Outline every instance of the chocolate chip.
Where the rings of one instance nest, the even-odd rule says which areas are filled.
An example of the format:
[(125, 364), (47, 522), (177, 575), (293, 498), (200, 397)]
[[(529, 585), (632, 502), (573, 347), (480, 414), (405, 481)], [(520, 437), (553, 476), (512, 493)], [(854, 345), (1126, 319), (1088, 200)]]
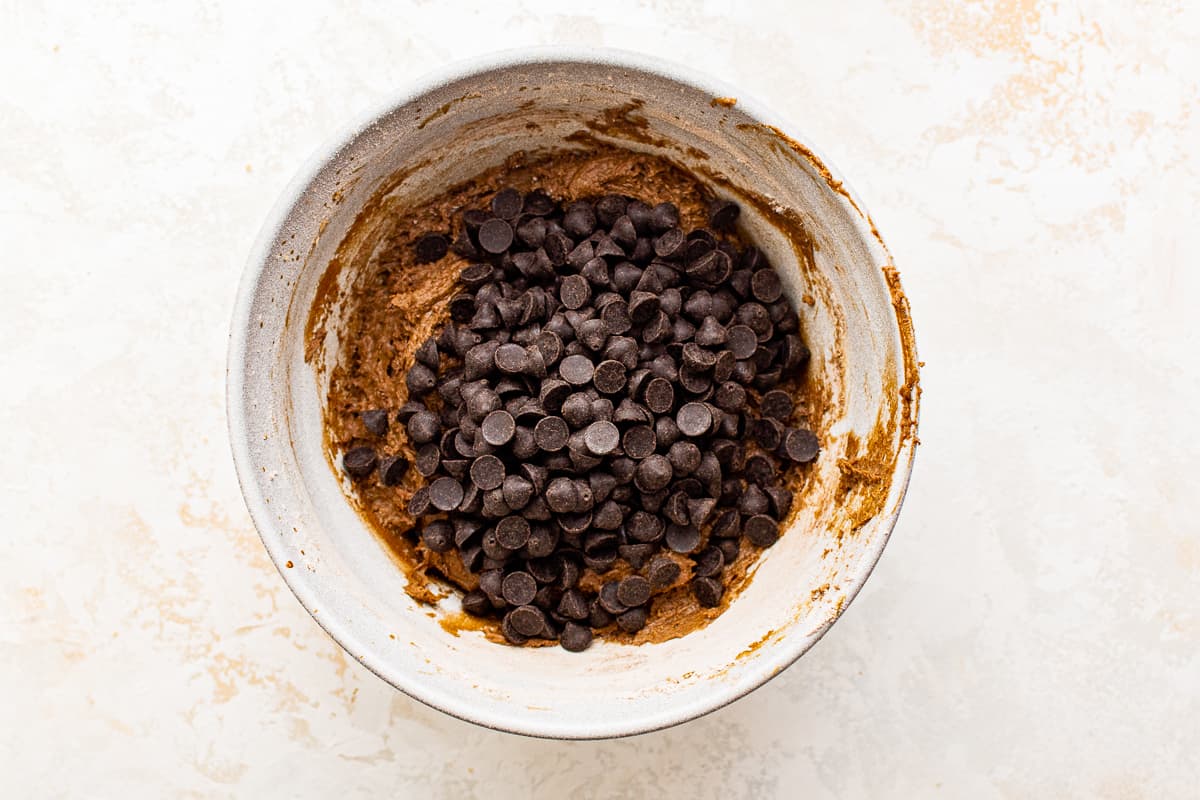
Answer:
[(536, 444), (542, 451), (551, 452), (560, 450), (567, 445), (570, 433), (568, 425), (563, 418), (556, 416), (548, 416), (538, 422), (534, 429), (534, 436)]
[(771, 268), (764, 268), (754, 273), (751, 280), (751, 292), (755, 298), (761, 302), (769, 304), (778, 301), (782, 295), (782, 282), (777, 272)]
[(602, 196), (595, 204), (596, 214), (601, 223), (610, 227), (618, 218), (624, 215), (629, 202), (627, 198), (614, 194)]
[(657, 440), (653, 429), (646, 425), (638, 425), (627, 430), (622, 438), (622, 445), (627, 457), (637, 460), (645, 459), (653, 453), (657, 445)]
[(731, 564), (737, 559), (740, 549), (740, 543), (738, 539), (734, 538), (726, 538), (717, 540), (716, 545), (721, 551), (726, 565)]
[(757, 342), (761, 343), (769, 339), (773, 330), (773, 325), (770, 319), (769, 312), (760, 304), (756, 302), (747, 302), (738, 308), (735, 317), (739, 323), (747, 326), (755, 333)]
[(794, 406), (793, 400), (788, 392), (781, 390), (774, 390), (764, 393), (759, 404), (759, 411), (763, 416), (786, 422), (793, 412)]
[(406, 376), (406, 386), (410, 396), (419, 397), (428, 394), (436, 385), (436, 375), (431, 369), (423, 364), (415, 363), (409, 370)]
[(687, 511), (687, 495), (681, 491), (676, 491), (669, 496), (662, 509), (662, 513), (672, 522), (678, 525), (687, 525), (689, 521)]
[(692, 394), (702, 394), (706, 392), (711, 388), (712, 382), (709, 376), (703, 372), (687, 368), (681, 368), (679, 375), (679, 383), (686, 391)]
[(545, 491), (545, 500), (551, 511), (558, 514), (572, 513), (576, 511), (579, 500), (577, 488), (571, 479), (564, 477), (559, 477), (550, 481)]
[(543, 382), (539, 391), (539, 403), (546, 412), (555, 413), (559, 412), (564, 401), (573, 391), (573, 387), (566, 382), (556, 378), (550, 378)]
[(429, 495), (432, 506), (441, 511), (449, 511), (457, 507), (462, 500), (464, 495), (463, 486), (456, 480), (449, 477), (439, 477), (429, 485)]
[(707, 406), (701, 403), (689, 402), (682, 406), (676, 415), (675, 420), (681, 432), (686, 436), (699, 437), (708, 433), (713, 424), (713, 418), (711, 412)]
[(689, 498), (687, 502), (688, 513), (688, 517), (691, 524), (699, 526), (704, 526), (709, 520), (714, 510), (717, 502), (714, 498), (704, 497), (697, 498)]
[(752, 361), (746, 360), (736, 362), (733, 369), (730, 374), (730, 378), (744, 384), (751, 384), (758, 371)]
[(754, 484), (750, 484), (742, 494), (738, 501), (738, 507), (741, 512), (748, 516), (763, 514), (769, 509), (769, 501), (766, 495), (758, 485)]
[(577, 330), (579, 342), (592, 352), (599, 352), (605, 345), (608, 339), (608, 331), (603, 319), (589, 319), (581, 322)]
[(410, 515), (417, 517), (423, 516), (429, 510), (431, 503), (431, 494), (428, 486), (422, 486), (416, 490), (410, 499), (407, 509)]
[(785, 455), (793, 461), (803, 463), (809, 462), (816, 458), (819, 452), (819, 443), (812, 431), (805, 429), (791, 429), (786, 432), (782, 446)]
[[(497, 524), (495, 529), (496, 539), (499, 544), (510, 550), (516, 550), (524, 547), (529, 539), (531, 530), (528, 520), (520, 516), (510, 515), (501, 519)], [(520, 605), (527, 601), (514, 603)]]
[(660, 298), (655, 294), (648, 291), (635, 291), (630, 295), (629, 306), (630, 317), (634, 325), (643, 325), (650, 321), (660, 309)]
[(724, 589), (719, 581), (711, 577), (698, 577), (693, 580), (691, 584), (692, 591), (699, 604), (704, 607), (716, 607), (720, 604)]
[(476, 309), (468, 324), (470, 329), (476, 331), (486, 331), (499, 328), (502, 321), (498, 314), (498, 310), (492, 302), (483, 301), (476, 298)]
[[(515, 633), (522, 637), (532, 637), (540, 635), (545, 629), (547, 624), (544, 612), (535, 606), (529, 605), (523, 605), (512, 610), (505, 616), (504, 621)], [(508, 634), (502, 623), (502, 631), (507, 638)]]
[(516, 512), (525, 508), (532, 498), (534, 493), (533, 484), (527, 479), (519, 475), (508, 474), (504, 479), (501, 486), (505, 503)]
[(778, 420), (764, 417), (753, 421), (750, 431), (751, 435), (768, 451), (775, 451), (783, 441), (784, 427)]
[(537, 216), (547, 216), (553, 213), (557, 207), (557, 205), (554, 200), (541, 190), (535, 190), (525, 195), (524, 208), (525, 213)]
[(563, 228), (569, 233), (578, 237), (586, 236), (593, 231), (597, 222), (595, 212), (590, 203), (578, 201), (569, 205), (563, 219)]
[(396, 413), (396, 420), (403, 424), (407, 424), (409, 420), (419, 412), (428, 410), (423, 403), (411, 400), (404, 403)]
[[(511, 554), (511, 551), (504, 547), (497, 538), (495, 529), (485, 531), (481, 543), (485, 556), (495, 562), (494, 566), (502, 567)], [(497, 493), (488, 493), (484, 492), (484, 516), (490, 519), (506, 516), (508, 510), (504, 508), (489, 510), (489, 494), (495, 497)]]
[(640, 461), (637, 466), (634, 480), (639, 489), (645, 492), (653, 492), (665, 488), (669, 483), (673, 474), (671, 465), (665, 456), (654, 454)]
[(497, 456), (488, 454), (475, 458), (470, 467), (470, 476), (473, 484), (483, 490), (495, 489), (501, 486), (505, 475), (505, 468), (503, 463)]
[(593, 633), (589, 627), (573, 622), (568, 621), (564, 626), (560, 638), (562, 648), (570, 652), (580, 652), (587, 649), (593, 641)]
[(646, 408), (634, 402), (627, 397), (620, 401), (614, 412), (613, 421), (620, 424), (635, 423), (644, 423), (652, 420), (652, 416)]
[(474, 616), (488, 616), (492, 610), (492, 606), (486, 594), (482, 590), (476, 589), (466, 593), (463, 598), (462, 603), (462, 607), (465, 612)]
[(763, 514), (748, 517), (742, 527), (742, 532), (751, 543), (759, 547), (769, 547), (778, 540), (778, 522)]
[(674, 405), (674, 389), (670, 382), (663, 378), (654, 378), (645, 386), (644, 401), (651, 412), (658, 414), (667, 414)]
[(733, 381), (726, 381), (717, 387), (714, 397), (717, 406), (727, 412), (739, 412), (745, 408), (747, 401), (747, 394), (743, 386)]
[(611, 336), (616, 336), (628, 332), (632, 326), (632, 320), (630, 316), (628, 304), (621, 298), (606, 304), (601, 311), (600, 318), (604, 325), (606, 333)]
[(737, 360), (747, 359), (753, 356), (758, 347), (758, 338), (754, 330), (744, 324), (737, 324), (727, 330), (727, 346)]
[(726, 509), (719, 512), (713, 521), (710, 531), (712, 536), (722, 538), (733, 538), (740, 535), (740, 517), (737, 511), (733, 509)]
[(453, 520), (454, 536), (454, 541), (455, 545), (461, 548), (468, 544), (483, 527), (483, 523), (481, 521), (467, 517), (460, 516)]
[(672, 333), (673, 327), (665, 312), (659, 310), (654, 313), (650, 320), (643, 325), (641, 333), (642, 340), (648, 344), (666, 342)]
[(361, 445), (346, 452), (343, 457), (343, 468), (352, 478), (363, 478), (370, 474), (375, 468), (378, 462), (377, 454), (373, 448)]
[[(804, 365), (809, 359), (811, 354), (808, 347), (796, 335), (790, 334), (784, 337), (780, 350), (780, 356), (783, 368), (788, 371), (796, 370)], [(776, 330), (782, 330), (782, 324)]]
[(664, 231), (678, 225), (680, 221), (680, 216), (678, 208), (675, 204), (668, 202), (663, 202), (656, 205), (651, 209), (650, 222), (652, 229), (658, 231)]
[(793, 500), (793, 493), (789, 490), (780, 486), (767, 487), (765, 491), (770, 501), (770, 512), (773, 517), (778, 520), (783, 520), (790, 512)]
[(446, 237), (440, 234), (428, 234), (418, 239), (415, 246), (416, 262), (422, 264), (437, 261), (444, 257), (448, 251), (449, 243)]
[(617, 264), (612, 271), (612, 282), (617, 291), (627, 295), (636, 287), (643, 274), (643, 269), (627, 261), (623, 261)]
[(489, 264), (485, 264), (481, 263), (468, 266), (461, 270), (459, 276), (460, 282), (471, 289), (477, 289), (492, 280), (494, 273), (493, 267)]
[(609, 233), (612, 240), (620, 246), (628, 253), (636, 243), (638, 233), (629, 217), (624, 215), (615, 220)]
[(622, 613), (617, 616), (617, 624), (620, 629), (626, 633), (633, 634), (641, 630), (645, 625), (648, 619), (648, 611), (644, 608), (633, 608)]
[(700, 466), (696, 469), (694, 476), (700, 481), (710, 496), (716, 496), (720, 493), (722, 478), (722, 471), (714, 453), (706, 452), (702, 457)]
[[(457, 509), (460, 514), (477, 514), (481, 512), (483, 505), (483, 497), (478, 487), (468, 481), (464, 488), (464, 496)], [(457, 474), (451, 472), (451, 476), (460, 481), (467, 475), (466, 467), (470, 462), (463, 461), (464, 468)], [(445, 461), (442, 466), (447, 466)]]
[(649, 233), (652, 229), (653, 223), (653, 210), (649, 205), (639, 200), (632, 200), (627, 204), (625, 213), (633, 224), (636, 230), (641, 234)]
[(700, 578), (713, 578), (718, 577), (726, 564), (722, 550), (716, 546), (710, 546), (699, 553), (695, 558), (695, 565), (693, 571), (693, 575)]
[(627, 255), (625, 249), (608, 235), (601, 235), (597, 237), (595, 248), (595, 255), (600, 258), (607, 257), (623, 257)]
[[(422, 477), (429, 478), (437, 472), (441, 465), (441, 450), (437, 444), (429, 443), (418, 449), (415, 461), (416, 470)], [(386, 485), (396, 485), (403, 473), (403, 468), (399, 470), (399, 475), (395, 475), (395, 483), (389, 483), (383, 477), (385, 470), (381, 468), (381, 478)]]
[(770, 458), (760, 453), (756, 453), (746, 459), (743, 468), (746, 477), (760, 486), (772, 483), (776, 478), (776, 469)]
[(518, 191), (512, 188), (505, 188), (497, 193), (492, 199), (491, 206), (493, 213), (499, 218), (510, 221), (516, 219), (523, 209), (524, 200)]
[(753, 387), (761, 391), (765, 391), (773, 388), (778, 385), (782, 377), (781, 369), (774, 369), (766, 372), (759, 372), (752, 382)]
[(673, 444), (678, 441), (681, 435), (677, 426), (673, 418), (668, 416), (664, 416), (659, 418), (655, 421), (654, 428), (659, 447), (669, 448)]
[(480, 425), (480, 432), (484, 440), (492, 446), (499, 447), (508, 443), (513, 437), (516, 427), (515, 420), (509, 412), (502, 410), (496, 410), (491, 412), (485, 417)]
[(686, 342), (682, 348), (682, 360), (685, 367), (697, 372), (703, 372), (712, 368), (716, 362), (717, 355), (705, 349), (694, 342)]
[(460, 551), (460, 559), (463, 565), (469, 572), (478, 573), (483, 567), (485, 557), (479, 545), (471, 545)]
[(562, 378), (569, 383), (577, 386), (584, 385), (591, 381), (594, 373), (594, 365), (588, 357), (583, 355), (572, 355), (563, 359), (559, 366), (559, 373)]
[(659, 555), (652, 559), (647, 569), (647, 577), (653, 589), (660, 590), (667, 588), (676, 581), (681, 573), (681, 568), (673, 559), (665, 555)]
[[(516, 571), (505, 576), (502, 582), (501, 595), (509, 604), (516, 606), (522, 606), (532, 602), (537, 592), (536, 580), (528, 572)], [(530, 633), (526, 635), (534, 635)]]
[(632, 513), (626, 523), (626, 528), (629, 535), (634, 541), (645, 543), (654, 542), (662, 537), (664, 530), (664, 524), (661, 518), (641, 510)]
[(619, 601), (617, 596), (618, 590), (618, 583), (615, 581), (611, 581), (602, 585), (598, 595), (599, 606), (611, 614), (617, 615), (622, 613), (627, 610), (627, 606)]
[(496, 367), (502, 372), (512, 375), (521, 374), (527, 368), (528, 362), (525, 348), (518, 344), (508, 343), (499, 346), (493, 356)]
[(677, 227), (667, 230), (654, 240), (653, 248), (656, 255), (661, 258), (672, 259), (682, 256), (686, 245), (686, 237), (683, 231)]
[(451, 249), (456, 254), (467, 259), (479, 257), (479, 252), (472, 241), (469, 231), (464, 227), (457, 235)]
[(384, 409), (374, 409), (362, 412), (362, 419), (365, 428), (373, 435), (382, 437), (387, 434), (389, 427), (389, 412)]
[(728, 338), (726, 329), (714, 316), (710, 315), (704, 317), (694, 336), (696, 344), (705, 347), (714, 347), (725, 344)]
[(480, 226), (477, 236), (481, 248), (488, 253), (497, 254), (505, 252), (512, 244), (514, 236), (512, 226), (503, 219), (493, 218), (485, 222)]
[(601, 362), (595, 369), (593, 377), (593, 382), (597, 390), (606, 394), (614, 394), (620, 391), (626, 384), (626, 366), (618, 361), (610, 359)]
[(667, 455), (675, 474), (680, 476), (689, 475), (699, 467), (702, 457), (700, 449), (694, 443), (686, 441), (677, 441), (669, 447)]
[(641, 569), (649, 557), (653, 555), (659, 549), (656, 544), (646, 543), (637, 543), (635, 544), (629, 544), (619, 545), (617, 549), (619, 556), (629, 563), (633, 569)]
[(501, 597), (503, 576), (503, 571), (498, 568), (487, 568), (479, 575), (479, 588), (490, 598), (502, 599)]
[(601, 421), (612, 422), (614, 414), (614, 406), (611, 398), (607, 397), (600, 397), (591, 401), (591, 405), (592, 417), (594, 421)]
[(736, 222), (740, 214), (740, 207), (732, 201), (717, 199), (710, 204), (709, 211), (709, 224), (714, 228), (720, 230), (731, 230)]
[(665, 541), (668, 548), (677, 553), (689, 553), (693, 551), (699, 546), (701, 537), (700, 531), (695, 525), (681, 525), (673, 523), (667, 525), (665, 535)]
[(454, 546), (453, 537), (453, 526), (446, 520), (435, 520), (426, 524), (421, 531), (421, 541), (431, 551), (437, 553), (446, 552)]
[(563, 280), (559, 290), (561, 302), (569, 309), (576, 310), (581, 308), (590, 300), (591, 292), (587, 279), (580, 275), (568, 275)]
[[(557, 547), (559, 542), (559, 532), (550, 526), (538, 524), (532, 526), (528, 540), (525, 546), (526, 551), (530, 557), (539, 558), (551, 555)], [(535, 498), (531, 505), (540, 501), (540, 498)], [(550, 518), (547, 513), (546, 518)]]
[(593, 420), (592, 402), (585, 392), (574, 392), (562, 403), (561, 415), (572, 428), (582, 428)]
[(584, 432), (584, 441), (589, 452), (596, 456), (603, 456), (612, 453), (617, 447), (620, 441), (620, 434), (617, 428), (612, 422), (604, 421), (597, 421), (589, 425)]
[(716, 362), (713, 368), (712, 373), (713, 380), (719, 382), (723, 382), (730, 379), (737, 361), (729, 350), (723, 350), (718, 353)]

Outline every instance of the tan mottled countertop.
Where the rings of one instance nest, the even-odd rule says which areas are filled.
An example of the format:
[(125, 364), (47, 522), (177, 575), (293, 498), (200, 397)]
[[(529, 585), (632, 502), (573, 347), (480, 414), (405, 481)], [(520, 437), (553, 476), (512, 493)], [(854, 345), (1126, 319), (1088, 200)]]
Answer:
[[(120, 4), (102, 12), (19, 3), (0, 13), (0, 245), (0, 374), (5, 375), (0, 503), (0, 767), (11, 797), (644, 797), (1190, 797), (1200, 782), (1200, 448), (1199, 269), (1200, 9), (1189, 4), (881, 2), (847, 4), (615, 2), (592, 12), (555, 2), (409, 3)], [(299, 606), (267, 560), (241, 501), (226, 441), (223, 385), (226, 334), (238, 277), (261, 220), (303, 159), (348, 120), (428, 68), (469, 53), (536, 43), (599, 44), (644, 50), (706, 70), (753, 91), (796, 121), (856, 186), (893, 251), (912, 305), (924, 368), (920, 457), (901, 522), (867, 589), (814, 651), (762, 690), (700, 721), (633, 740), (602, 743), (539, 742), (473, 728), (405, 698), (344, 656)]]

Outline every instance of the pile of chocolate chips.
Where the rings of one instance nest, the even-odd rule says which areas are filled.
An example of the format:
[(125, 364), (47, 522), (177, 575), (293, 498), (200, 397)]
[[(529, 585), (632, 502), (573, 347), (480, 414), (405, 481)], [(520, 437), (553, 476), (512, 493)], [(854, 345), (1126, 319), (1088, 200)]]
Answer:
[[(589, 647), (594, 631), (614, 624), (631, 634), (645, 626), (653, 596), (676, 586), (686, 570), (698, 604), (713, 608), (722, 601), (722, 570), (736, 558), (742, 538), (755, 547), (771, 546), (792, 503), (792, 493), (781, 484), (781, 462), (809, 462), (818, 455), (818, 442), (811, 430), (790, 426), (792, 396), (776, 386), (802, 369), (809, 357), (778, 275), (758, 249), (734, 245), (738, 205), (717, 199), (710, 208), (710, 229), (682, 230), (677, 207), (612, 196), (560, 205), (544, 193), (497, 192), (489, 210), (467, 210), (453, 246), (443, 234), (427, 234), (415, 244), (418, 261), (436, 261), (452, 249), (475, 263), (460, 272), (461, 291), (450, 300), (450, 323), (418, 349), (406, 380), (410, 400), (397, 413), (416, 452), (414, 467), (425, 480), (408, 504), (423, 546), (439, 554), (455, 548), (466, 569), (479, 575), (479, 588), (465, 594), (462, 607), (472, 615), (500, 618), (503, 636), (516, 645), (541, 636), (575, 652)], [(409, 465), (393, 457), (380, 461), (368, 445), (347, 451), (343, 466), (353, 477), (396, 485)], [(604, 576), (621, 559), (629, 566), (593, 594), (578, 585), (584, 569)], [(364, 413), (367, 430), (381, 436), (389, 427), (386, 409)]]

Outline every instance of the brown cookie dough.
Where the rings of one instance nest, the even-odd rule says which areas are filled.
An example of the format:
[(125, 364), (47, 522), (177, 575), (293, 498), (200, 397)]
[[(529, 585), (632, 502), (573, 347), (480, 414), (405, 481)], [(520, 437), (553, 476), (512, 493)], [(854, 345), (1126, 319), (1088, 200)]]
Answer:
[[(681, 227), (688, 230), (706, 225), (711, 194), (698, 179), (664, 158), (596, 145), (586, 150), (514, 155), (508, 162), (448, 191), (415, 209), (389, 208), (387, 223), (364, 264), (349, 265), (357, 271), (339, 337), (343, 355), (332, 372), (325, 419), (331, 462), (336, 463), (336, 454), (369, 443), (382, 453), (416, 459), (403, 425), (393, 422), (382, 439), (367, 432), (361, 412), (377, 408), (396, 409), (407, 399), (404, 376), (413, 363), (415, 350), (445, 323), (460, 270), (470, 263), (451, 252), (433, 263), (419, 263), (415, 242), (430, 231), (458, 235), (462, 209), (484, 207), (502, 186), (525, 192), (538, 188), (557, 199), (583, 199), (611, 193), (633, 195), (650, 203), (673, 202), (680, 211)], [(406, 509), (412, 494), (425, 480), (411, 469), (398, 486), (385, 486), (374, 480), (355, 484), (360, 511), (390, 548), (409, 577), (408, 593), (420, 601), (433, 603), (449, 592), (447, 583), (465, 591), (478, 587), (478, 576), (464, 568), (455, 550), (433, 554), (411, 532), (414, 521)], [(749, 579), (748, 570), (760, 552), (744, 543), (736, 560), (724, 569), (724, 595), (717, 608), (700, 607), (689, 587), (693, 563), (684, 556), (673, 556), (682, 568), (669, 589), (653, 598), (647, 625), (633, 636), (611, 627), (601, 634), (616, 640), (639, 643), (667, 640), (685, 634), (719, 615)], [(603, 583), (626, 576), (631, 570), (621, 559), (603, 575), (585, 569), (579, 588), (594, 591)], [(464, 616), (442, 621), (447, 629), (481, 629), (491, 638), (503, 642), (498, 623)], [(799, 507), (806, 467), (791, 466), (786, 483), (797, 494), (792, 513)], [(781, 386), (796, 395), (798, 380)], [(536, 638), (530, 644), (553, 644)], [(802, 407), (795, 418), (805, 419)]]

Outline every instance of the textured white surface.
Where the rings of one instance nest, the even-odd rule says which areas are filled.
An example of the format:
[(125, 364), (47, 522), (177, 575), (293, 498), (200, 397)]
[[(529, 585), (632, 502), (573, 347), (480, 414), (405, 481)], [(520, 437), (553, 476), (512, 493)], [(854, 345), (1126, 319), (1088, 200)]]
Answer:
[[(715, 1), (623, 4), (573, 16), (562, 2), (493, 3), (479, 10), (439, 3), (349, 4), (337, 10), (303, 4), (125, 4), (104, 13), (12, 2), (0, 6), (0, 277), (0, 420), (8, 443), (0, 472), (0, 764), (11, 796), (574, 797), (1153, 797), (1194, 795), (1200, 775), (1200, 525), (1196, 522), (1200, 392), (1195, 317), (1200, 125), (1200, 12), (1193, 5), (1052, 7), (1036, 3), (856, 3), (840, 8)], [(297, 605), (267, 561), (241, 502), (224, 437), (223, 362), (230, 305), (245, 254), (268, 208), (301, 161), (346, 119), (432, 65), (497, 47), (541, 43), (622, 45), (688, 63), (746, 87), (794, 119), (855, 184), (896, 256), (913, 308), (925, 370), (921, 454), (900, 526), (867, 588), (820, 645), (772, 683), (731, 707), (672, 731), (607, 744), (533, 741), (472, 728), (404, 698), (346, 658)]]

